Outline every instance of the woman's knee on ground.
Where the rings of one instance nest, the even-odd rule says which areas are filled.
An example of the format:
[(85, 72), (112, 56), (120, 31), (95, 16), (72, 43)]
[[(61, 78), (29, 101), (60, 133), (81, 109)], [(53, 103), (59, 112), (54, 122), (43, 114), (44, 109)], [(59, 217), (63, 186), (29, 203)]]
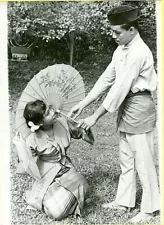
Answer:
[(51, 209), (45, 206), (44, 207), (44, 211), (49, 217), (54, 219), (57, 220), (61, 220), (66, 218), (68, 214), (67, 215), (64, 211), (54, 210), (56, 209)]
[(61, 187), (53, 193), (53, 195), (45, 197), (43, 203), (45, 213), (49, 216), (57, 220), (61, 220), (65, 218), (69, 215), (72, 208), (76, 203), (77, 202), (76, 198), (71, 192), (67, 190), (63, 187)]
[[(56, 220), (60, 220), (65, 219), (68, 215), (72, 214), (69, 212), (73, 211), (70, 209), (74, 208), (73, 205), (73, 203), (72, 205), (71, 203), (69, 207), (64, 207), (64, 206), (60, 208), (56, 207), (55, 206), (51, 207), (44, 205), (44, 212), (50, 217)], [(76, 202), (74, 202), (74, 205), (76, 205)]]

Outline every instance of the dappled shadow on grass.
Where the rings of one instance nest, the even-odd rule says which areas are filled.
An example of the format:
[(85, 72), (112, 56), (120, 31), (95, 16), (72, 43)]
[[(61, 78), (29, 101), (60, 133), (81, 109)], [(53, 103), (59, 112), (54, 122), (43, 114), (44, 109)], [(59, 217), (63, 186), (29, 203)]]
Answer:
[(114, 174), (109, 171), (106, 171), (96, 170), (92, 172), (94, 173), (90, 173), (89, 176), (86, 173), (86, 178), (88, 182), (90, 189), (89, 193), (89, 197), (93, 197), (92, 198), (91, 202), (92, 201), (96, 200), (95, 205), (99, 204), (99, 199), (102, 203), (102, 200), (106, 194), (109, 195), (106, 192), (108, 188), (108, 185), (110, 188), (111, 184), (114, 190), (116, 185), (117, 187), (118, 179), (118, 174)]
[(100, 167), (95, 167), (93, 171), (94, 172), (89, 173), (89, 176), (87, 173), (85, 176), (88, 182), (89, 186), (88, 199), (89, 197), (89, 204), (87, 201), (87, 204), (85, 206), (85, 215), (87, 218), (87, 219), (91, 217), (93, 213), (97, 212), (97, 216), (102, 214), (98, 212), (101, 211), (101, 205), (108, 200), (108, 201), (112, 201), (115, 197), (116, 192), (118, 183), (118, 179), (119, 175), (116, 171), (103, 170), (105, 169)]

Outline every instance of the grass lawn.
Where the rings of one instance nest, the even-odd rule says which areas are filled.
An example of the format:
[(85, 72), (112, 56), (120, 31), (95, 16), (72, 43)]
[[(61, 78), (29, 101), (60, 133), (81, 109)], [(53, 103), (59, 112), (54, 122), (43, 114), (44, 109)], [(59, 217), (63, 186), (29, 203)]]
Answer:
[[(84, 208), (84, 214), (81, 220), (71, 217), (59, 222), (54, 221), (41, 212), (27, 209), (27, 205), (23, 197), (25, 192), (31, 186), (31, 178), (27, 175), (20, 175), (16, 174), (17, 158), (14, 150), (14, 146), (11, 142), (11, 161), (10, 165), (11, 173), (11, 204), (12, 224), (110, 224), (115, 223), (120, 224), (124, 224), (139, 211), (141, 196), (142, 193), (140, 184), (138, 181), (138, 188), (136, 206), (134, 210), (125, 214), (119, 214), (118, 212), (110, 210), (103, 210), (101, 206), (104, 202), (109, 202), (115, 199), (120, 171), (120, 168), (118, 162), (118, 138), (115, 125), (116, 118), (116, 114), (107, 114), (101, 118), (93, 129), (93, 131), (95, 138), (95, 144), (91, 146), (81, 140), (72, 140), (72, 144), (68, 151), (68, 154), (75, 166), (86, 178), (90, 187), (88, 198), (89, 198)], [(11, 141), (15, 133), (15, 126), (14, 122), (16, 106), (21, 93), (29, 80), (38, 72), (42, 69), (55, 63), (46, 61), (41, 62), (37, 61), (33, 62), (9, 62), (9, 84), (10, 106)], [(85, 84), (87, 93), (88, 92), (107, 65), (107, 55), (102, 60), (101, 56), (96, 63), (87, 62), (76, 65), (77, 69), (83, 77)], [(101, 101), (97, 101), (85, 110), (82, 116), (85, 117), (92, 114), (93, 111), (100, 105)], [(157, 131), (156, 134), (155, 146), (156, 152), (156, 166), (158, 172), (158, 154)], [(149, 224), (160, 224), (160, 216), (157, 214)]]

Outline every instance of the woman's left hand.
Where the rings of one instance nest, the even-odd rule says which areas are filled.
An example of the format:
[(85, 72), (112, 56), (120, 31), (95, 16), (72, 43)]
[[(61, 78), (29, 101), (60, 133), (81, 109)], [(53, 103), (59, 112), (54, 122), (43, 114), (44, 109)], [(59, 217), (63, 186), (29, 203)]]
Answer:
[(88, 128), (90, 128), (96, 123), (96, 119), (94, 115), (91, 116), (84, 119), (80, 119), (78, 122), (78, 127), (80, 127), (86, 130), (86, 131), (90, 129)]

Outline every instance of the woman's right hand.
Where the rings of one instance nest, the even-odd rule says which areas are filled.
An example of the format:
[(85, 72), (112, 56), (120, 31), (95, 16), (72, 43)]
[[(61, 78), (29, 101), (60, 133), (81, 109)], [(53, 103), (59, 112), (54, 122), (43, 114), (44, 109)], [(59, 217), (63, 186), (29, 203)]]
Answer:
[(74, 119), (80, 115), (83, 109), (79, 104), (78, 104), (74, 106), (70, 111), (67, 116), (73, 119)]

